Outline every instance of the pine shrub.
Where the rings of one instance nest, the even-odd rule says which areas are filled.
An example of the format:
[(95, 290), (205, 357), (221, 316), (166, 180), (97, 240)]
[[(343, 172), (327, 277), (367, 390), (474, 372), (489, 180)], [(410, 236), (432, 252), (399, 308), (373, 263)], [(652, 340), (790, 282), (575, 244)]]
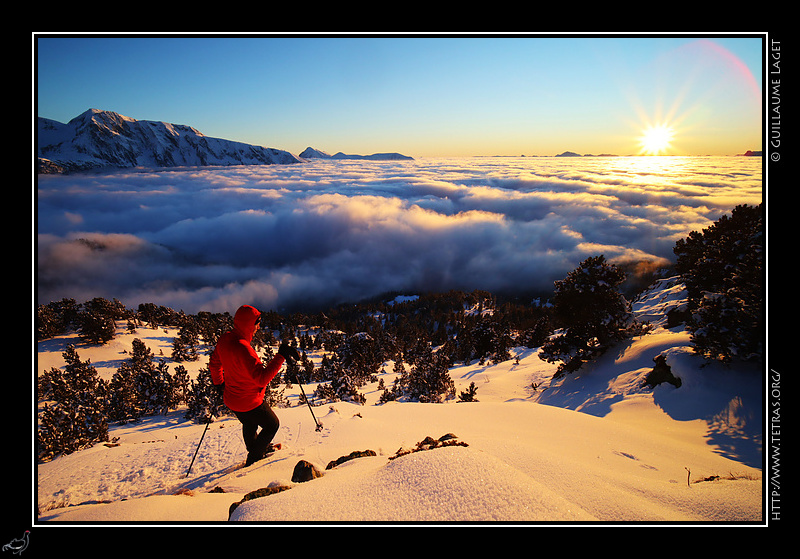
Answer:
[(224, 403), (222, 392), (214, 385), (208, 368), (204, 367), (198, 373), (197, 377), (192, 383), (187, 400), (187, 409), (185, 417), (199, 423), (207, 423), (212, 421), (214, 417), (220, 417), (230, 414)]
[(106, 418), (106, 385), (89, 361), (81, 361), (75, 347), (70, 344), (63, 354), (66, 364), (63, 370), (53, 368), (42, 376), (38, 385), (39, 398), (48, 400), (38, 418), (37, 441), (37, 455), (40, 460), (48, 460), (60, 454), (67, 454), (91, 446), (96, 442), (108, 440), (108, 426)]
[(449, 373), (450, 361), (446, 356), (433, 352), (429, 346), (426, 355), (417, 357), (414, 363), (408, 371), (404, 371), (397, 383), (396, 388), (399, 394), (409, 400), (430, 403), (439, 403), (455, 397), (455, 385)]
[(539, 357), (551, 363), (560, 361), (555, 376), (574, 372), (584, 364), (601, 355), (615, 343), (636, 331), (637, 324), (633, 321), (628, 303), (618, 289), (625, 279), (625, 275), (619, 267), (608, 263), (602, 255), (586, 259), (564, 279), (556, 282), (553, 300), (554, 319), (560, 328), (544, 343)]
[(763, 357), (763, 345), (765, 334), (764, 222), (762, 206), (739, 205), (733, 210), (730, 216), (724, 215), (707, 229), (690, 233), (688, 237), (677, 242), (674, 249), (677, 258), (676, 269), (681, 275), (686, 286), (692, 315), (687, 325), (692, 334), (695, 352), (709, 359), (730, 362), (736, 359), (744, 361), (760, 361)]
[(478, 399), (476, 397), (477, 392), (477, 388), (473, 380), (470, 384), (467, 390), (460, 392), (459, 397), (459, 402), (478, 402)]

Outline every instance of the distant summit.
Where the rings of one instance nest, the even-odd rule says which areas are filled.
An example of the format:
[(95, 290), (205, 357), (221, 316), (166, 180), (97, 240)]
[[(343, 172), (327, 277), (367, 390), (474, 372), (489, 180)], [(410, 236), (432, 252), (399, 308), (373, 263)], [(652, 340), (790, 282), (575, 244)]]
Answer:
[(332, 157), (331, 155), (327, 153), (320, 150), (315, 149), (311, 147), (308, 147), (298, 156), (302, 159), (328, 159)]
[(556, 157), (617, 157), (616, 155), (607, 153), (595, 154), (586, 154), (582, 155), (574, 152), (566, 151), (562, 153), (555, 156)]
[(54, 173), (108, 168), (200, 166), (258, 165), (300, 163), (299, 159), (287, 151), (247, 144), (229, 140), (207, 137), (191, 126), (152, 121), (138, 120), (109, 111), (91, 109), (64, 124), (50, 119), (38, 117), (37, 146), (38, 169), (39, 173)]
[(413, 160), (412, 157), (396, 153), (377, 153), (369, 155), (350, 155), (339, 152), (334, 155), (330, 155), (323, 151), (308, 146), (299, 156), (302, 159), (347, 159), (370, 160)]

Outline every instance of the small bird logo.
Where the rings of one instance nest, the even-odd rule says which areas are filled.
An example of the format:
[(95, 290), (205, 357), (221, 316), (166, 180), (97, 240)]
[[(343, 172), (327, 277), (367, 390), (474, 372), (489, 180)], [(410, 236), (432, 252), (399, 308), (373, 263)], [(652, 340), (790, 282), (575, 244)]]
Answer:
[(22, 538), (16, 538), (11, 541), (3, 546), (3, 551), (10, 551), (15, 554), (19, 555), (28, 547), (30, 531), (26, 530), (24, 533)]

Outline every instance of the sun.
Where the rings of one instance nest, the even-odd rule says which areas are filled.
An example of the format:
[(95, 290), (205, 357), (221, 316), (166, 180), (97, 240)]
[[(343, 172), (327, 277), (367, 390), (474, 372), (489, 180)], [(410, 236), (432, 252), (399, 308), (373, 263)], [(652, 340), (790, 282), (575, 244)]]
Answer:
[(662, 155), (668, 150), (672, 141), (674, 134), (674, 130), (670, 127), (666, 125), (651, 126), (643, 130), (640, 140), (641, 149), (641, 153), (648, 155)]

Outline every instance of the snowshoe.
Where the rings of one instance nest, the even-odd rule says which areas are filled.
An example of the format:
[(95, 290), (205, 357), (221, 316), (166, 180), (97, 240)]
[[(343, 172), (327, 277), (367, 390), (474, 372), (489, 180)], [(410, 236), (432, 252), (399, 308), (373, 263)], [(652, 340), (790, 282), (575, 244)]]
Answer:
[(281, 443), (277, 443), (273, 444), (271, 443), (268, 447), (265, 454), (265, 457), (272, 455), (275, 451), (281, 450), (282, 446), (282, 444)]
[(248, 456), (247, 460), (244, 465), (244, 467), (248, 467), (270, 456), (275, 452), (281, 449), (282, 446), (279, 442), (274, 444), (270, 444), (264, 452), (263, 454), (257, 457), (252, 457)]

